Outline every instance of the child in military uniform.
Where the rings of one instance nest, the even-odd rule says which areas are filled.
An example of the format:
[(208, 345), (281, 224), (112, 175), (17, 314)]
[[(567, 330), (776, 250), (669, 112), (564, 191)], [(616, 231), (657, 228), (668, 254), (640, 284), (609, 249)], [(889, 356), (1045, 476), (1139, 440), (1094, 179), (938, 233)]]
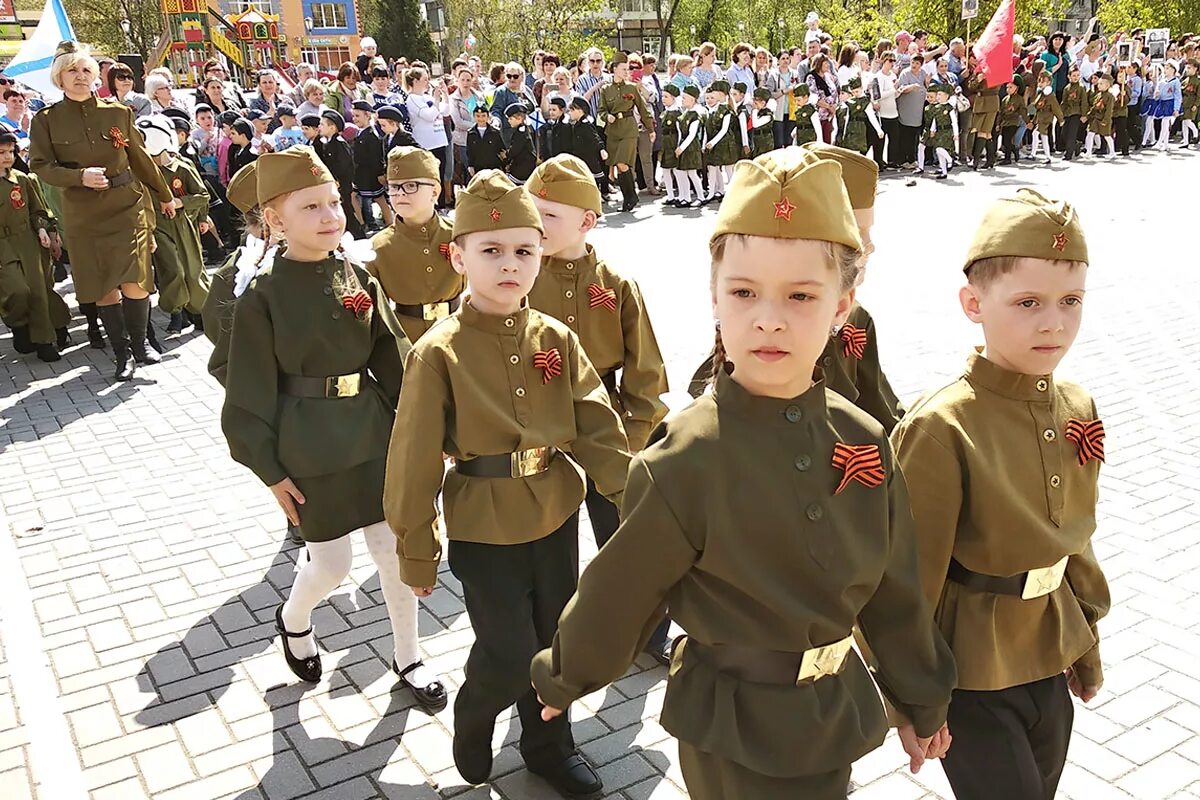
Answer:
[(736, 118), (726, 99), (731, 86), (724, 80), (716, 80), (709, 87), (706, 98), (709, 105), (707, 114), (704, 118), (704, 159), (707, 170), (708, 190), (704, 203), (723, 200), (727, 184), (733, 178), (733, 165), (737, 162), (740, 143), (739, 134), (735, 130)]
[(156, 246), (153, 254), (160, 309), (170, 316), (167, 333), (178, 334), (191, 324), (203, 331), (202, 311), (207, 298), (208, 283), (200, 240), (199, 226), (207, 221), (210, 196), (202, 179), (191, 162), (179, 157), (176, 151), (177, 142), (172, 125), (161, 115), (151, 114), (138, 119), (135, 124), (145, 139), (146, 150), (155, 161), (174, 197), (175, 217), (169, 218), (158, 212), (154, 235)]
[(1073, 63), (1069, 68), (1067, 84), (1063, 92), (1061, 104), (1061, 113), (1064, 119), (1062, 130), (1062, 139), (1065, 144), (1064, 159), (1068, 161), (1073, 160), (1078, 154), (1081, 141), (1081, 122), (1085, 122), (1090, 106), (1088, 89), (1081, 81), (1078, 65)]
[[(682, 173), (687, 183), (681, 180), (681, 207), (698, 208), (705, 204), (701, 171), (704, 167), (705, 121), (704, 113), (698, 102), (700, 94), (699, 87), (691, 84), (683, 88), (682, 105), (682, 113), (679, 122), (681, 139), (676, 149), (676, 153), (678, 160), (677, 173)], [(695, 194), (689, 202), (688, 183)]]
[(531, 673), (547, 719), (624, 674), (665, 605), (688, 633), (675, 648), (661, 722), (679, 741), (680, 766), (690, 795), (697, 800), (845, 800), (851, 762), (882, 743), (888, 723), (870, 674), (851, 647), (851, 629), (858, 626), (882, 666), (874, 675), (896, 711), (900, 738), (914, 771), (950, 745), (944, 716), (956, 678), (953, 661), (922, 594), (905, 483), (881, 426), (827, 387), (813, 371), (831, 328), (844, 321), (851, 308), (862, 244), (836, 162), (789, 147), (741, 164), (712, 236), (712, 303), (718, 323), (716, 389), (670, 419), (630, 468), (621, 528), (587, 568), (550, 648), (535, 656)]
[(364, 100), (355, 100), (352, 106), (351, 117), (358, 130), (352, 144), (354, 171), (353, 186), (358, 199), (364, 229), (368, 231), (380, 230), (376, 222), (373, 207), (379, 205), (384, 227), (391, 224), (391, 211), (386, 201), (383, 180), (386, 170), (386, 153), (382, 134), (374, 123), (373, 104)]
[(560, 154), (570, 152), (567, 139), (570, 129), (564, 118), (566, 113), (566, 101), (563, 97), (555, 96), (549, 102), (546, 113), (546, 121), (537, 132), (539, 161), (544, 161)]
[(526, 122), (527, 108), (523, 102), (516, 102), (509, 105), (505, 110), (511, 136), (505, 157), (505, 171), (511, 180), (519, 185), (524, 183), (537, 165), (537, 156), (533, 140)]
[(607, 159), (607, 152), (603, 147), (598, 130), (590, 116), (591, 108), (587, 100), (581, 97), (574, 97), (567, 111), (571, 121), (571, 148), (570, 153), (587, 164), (590, 172), (599, 185), (603, 185), (606, 180), (604, 163)]
[(678, 85), (669, 83), (663, 86), (662, 100), (664, 109), (660, 116), (659, 131), (662, 146), (660, 161), (666, 193), (663, 204), (672, 207), (682, 207), (687, 205), (687, 196), (688, 190), (686, 177), (677, 168), (679, 157), (676, 151), (680, 141), (680, 122), (682, 114), (680, 99), (681, 91)]
[(1192, 133), (1196, 136), (1198, 146), (1200, 146), (1200, 130), (1197, 126), (1197, 121), (1200, 116), (1200, 75), (1197, 74), (1200, 69), (1200, 62), (1194, 59), (1189, 59), (1184, 66), (1185, 76), (1181, 83), (1181, 108), (1180, 112), (1182, 133), (1181, 149), (1185, 149), (1189, 146)]
[(365, 232), (355, 213), (353, 198), (354, 194), (354, 159), (350, 146), (341, 135), (345, 125), (344, 119), (338, 111), (331, 109), (326, 109), (321, 113), (318, 125), (319, 140), (314, 143), (314, 149), (334, 177), (340, 192), (347, 229), (355, 239), (365, 238)]
[(1064, 121), (1064, 115), (1053, 89), (1051, 73), (1044, 71), (1038, 76), (1038, 89), (1033, 103), (1034, 117), (1031, 157), (1036, 160), (1040, 144), (1044, 144), (1046, 165), (1051, 164), (1051, 145), (1052, 133), (1055, 127), (1062, 128)]
[(924, 141), (918, 145), (918, 158), (916, 172), (923, 172), (926, 145), (933, 148), (938, 165), (939, 171), (935, 178), (945, 180), (953, 163), (952, 153), (956, 150), (959, 136), (957, 111), (949, 104), (953, 91), (947, 84), (932, 84), (928, 90), (934, 95), (936, 102), (930, 104), (925, 111), (925, 130), (923, 134)]
[(1102, 138), (1107, 147), (1108, 159), (1115, 158), (1115, 145), (1113, 137), (1113, 116), (1117, 100), (1110, 91), (1113, 85), (1111, 74), (1101, 72), (1097, 77), (1097, 90), (1093, 98), (1087, 119), (1088, 131), (1085, 143), (1085, 155), (1090, 158), (1097, 138)]
[(420, 661), (417, 639), (417, 601), (400, 580), (394, 539), (384, 519), (382, 503), (387, 444), (409, 344), (395, 320), (378, 283), (346, 254), (336, 255), (345, 230), (342, 196), (332, 175), (308, 146), (295, 146), (283, 152), (266, 154), (256, 164), (257, 195), (267, 229), (286, 237), (286, 248), (277, 255), (264, 250), (255, 276), (234, 306), (222, 423), (233, 459), (247, 466), (269, 488), (292, 523), (299, 525), (308, 554), (275, 618), (288, 668), (304, 681), (319, 681), (323, 670), (311, 623), (311, 611), (348, 576), (351, 564), (350, 532), (361, 529), (376, 566), (394, 637), (392, 668), (426, 710), (439, 710), (448, 702), (444, 687)]
[(818, 140), (818, 132), (820, 128), (819, 112), (811, 102), (811, 91), (807, 84), (800, 82), (793, 91), (794, 103), (796, 108), (795, 119), (796, 124), (793, 135), (795, 145), (804, 145)]
[(11, 131), (0, 129), (0, 191), (4, 192), (0, 206), (0, 315), (12, 331), (14, 349), (21, 354), (36, 353), (40, 361), (53, 362), (61, 359), (60, 350), (69, 344), (67, 328), (71, 317), (64, 301), (55, 291), (49, 250), (56, 225), (36, 178), (15, 169), (17, 138)]
[(491, 123), (490, 109), (482, 102), (474, 110), (475, 126), (467, 133), (467, 149), (468, 171), (471, 176), (484, 169), (503, 169), (505, 154), (500, 133)]
[(752, 155), (756, 157), (775, 149), (774, 140), (774, 115), (768, 107), (771, 96), (769, 89), (760, 87), (754, 90), (752, 104)]
[(752, 124), (751, 117), (751, 109), (746, 99), (746, 84), (742, 82), (736, 82), (731, 86), (729, 98), (734, 117), (732, 124), (735, 128), (736, 136), (736, 142), (738, 143), (737, 160), (744, 160), (750, 158), (752, 153), (751, 138), (750, 132)]
[(986, 212), (968, 252), (960, 300), (966, 317), (983, 327), (985, 348), (970, 357), (962, 377), (922, 397), (892, 434), (898, 460), (909, 483), (923, 586), (958, 663), (958, 684), (948, 711), (955, 742), (943, 765), (956, 797), (962, 800), (1054, 798), (1066, 757), (1073, 719), (1072, 694), (1091, 701), (1103, 683), (1096, 624), (1111, 606), (1107, 584), (1092, 548), (1099, 472), (1104, 456), (1104, 428), (1091, 397), (1079, 386), (1054, 379), (1053, 372), (1076, 338), (1082, 314), (1088, 257), (1083, 228), (1072, 206), (1025, 189), (997, 201)]
[[(665, 416), (667, 408), (659, 397), (668, 391), (665, 367), (639, 286), (606, 264), (586, 240), (601, 214), (600, 191), (582, 162), (569, 155), (555, 158), (537, 167), (527, 186), (539, 211), (544, 229), (540, 272), (529, 294), (529, 306), (564, 323), (577, 335), (587, 357), (596, 369), (625, 428), (631, 453), (642, 449), (652, 430)], [(598, 548), (610, 539), (619, 524), (619, 510), (598, 491), (595, 483), (589, 476), (585, 501)], [(667, 627), (665, 623), (647, 647), (661, 661), (667, 646)]]
[(1023, 97), (1018, 93), (1019, 85), (1014, 81), (1007, 84), (1005, 97), (1001, 102), (1001, 108), (999, 118), (1004, 154), (1001, 165), (1008, 165), (1020, 162), (1020, 149), (1017, 145), (1015, 139), (1016, 133), (1020, 126), (1028, 124), (1027, 107)]
[[(585, 490), (576, 467), (559, 452), (568, 449), (611, 501), (620, 500), (629, 461), (626, 439), (604, 386), (572, 330), (531, 308), (525, 299), (538, 273), (543, 226), (529, 194), (497, 171), (480, 171), (457, 200), (451, 251), (453, 267), (467, 277), (472, 292), (460, 309), (419, 339), (409, 356), (389, 450), (385, 505), (403, 580), (421, 597), (433, 593), (441, 554), (435, 500), (442, 493), (451, 570), (460, 582), (475, 638), (454, 708), (453, 758), (460, 773), (472, 785), (488, 780), (492, 767), (492, 735), (497, 716), (515, 702), (522, 722), (520, 751), (528, 768), (569, 796), (591, 796), (603, 787), (593, 768), (578, 754), (566, 717), (546, 725), (529, 682), (529, 658), (552, 640), (559, 616), (576, 585), (578, 570), (578, 508)], [(455, 459), (452, 470), (444, 471), (443, 452)]]
[(845, 85), (850, 97), (843, 102), (839, 110), (840, 120), (837, 145), (865, 155), (869, 147), (867, 132), (868, 124), (872, 127), (881, 141), (884, 135), (880, 122), (869, 98), (864, 95), (861, 78), (855, 75)]
[(410, 341), (416, 341), (435, 324), (457, 309), (466, 282), (450, 265), (451, 222), (436, 212), (436, 203), (441, 191), (440, 165), (436, 157), (425, 149), (414, 147), (398, 147), (389, 152), (386, 175), (389, 197), (396, 215), (393, 224), (373, 237), (371, 243), (377, 257), (367, 265), (369, 273), (379, 281), (388, 298), (394, 303), (398, 320)]

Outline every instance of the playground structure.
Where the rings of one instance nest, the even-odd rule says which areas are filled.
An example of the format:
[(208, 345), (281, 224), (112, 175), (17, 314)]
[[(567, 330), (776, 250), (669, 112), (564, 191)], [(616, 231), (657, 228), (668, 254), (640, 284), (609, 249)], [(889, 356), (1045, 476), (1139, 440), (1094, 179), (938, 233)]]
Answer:
[(211, 58), (221, 55), (233, 80), (246, 85), (250, 76), (262, 69), (282, 70), (286, 48), (285, 39), (281, 36), (279, 18), (252, 10), (227, 17), (221, 14), (213, 0), (160, 0), (165, 23), (163, 32), (149, 59), (148, 68), (167, 66), (174, 75), (177, 87), (196, 86), (203, 77), (203, 64)]

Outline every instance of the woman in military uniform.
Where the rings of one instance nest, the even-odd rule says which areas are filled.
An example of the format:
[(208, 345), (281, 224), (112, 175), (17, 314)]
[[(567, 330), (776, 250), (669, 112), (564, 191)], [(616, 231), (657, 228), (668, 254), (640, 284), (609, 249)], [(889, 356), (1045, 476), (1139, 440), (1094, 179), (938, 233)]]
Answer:
[(312, 610), (347, 577), (351, 564), (350, 532), (361, 529), (377, 569), (394, 636), (393, 670), (427, 710), (446, 706), (446, 690), (420, 662), (417, 638), (417, 602), (400, 579), (393, 534), (384, 520), (382, 501), (387, 446), (409, 342), (400, 329), (378, 283), (339, 250), (346, 224), (336, 180), (310, 147), (297, 145), (281, 152), (264, 154), (257, 161), (257, 195), (267, 229), (287, 237), (286, 249), (278, 255), (262, 253), (258, 272), (235, 304), (221, 423), (233, 458), (246, 466), (267, 486), (307, 544), (308, 558), (297, 574), (287, 601), (277, 609), (275, 618), (289, 668), (304, 681), (318, 681), (323, 671), (310, 619)]
[(694, 800), (845, 800), (851, 763), (883, 742), (888, 723), (874, 683), (851, 645), (851, 629), (857, 625), (879, 664), (873, 676), (891, 705), (914, 772), (928, 758), (941, 757), (950, 743), (944, 720), (956, 677), (953, 659), (922, 593), (907, 491), (881, 426), (825, 386), (814, 366), (831, 328), (849, 314), (862, 245), (837, 163), (791, 147), (739, 165), (733, 189), (720, 210), (711, 244), (714, 313), (720, 316), (716, 390), (677, 414), (630, 466), (621, 527), (583, 573), (575, 596), (563, 614), (552, 647), (536, 655), (530, 670), (547, 718), (625, 673), (665, 606), (688, 634), (675, 647), (662, 714), (662, 726), (679, 739), (680, 768)]
[(146, 336), (154, 281), (150, 261), (150, 239), (154, 221), (148, 219), (142, 192), (153, 196), (168, 219), (176, 214), (171, 191), (134, 130), (132, 110), (122, 104), (99, 99), (91, 91), (99, 73), (96, 62), (74, 42), (62, 42), (51, 64), (51, 80), (66, 96), (34, 117), (31, 129), (31, 168), (45, 184), (62, 187), (63, 225), (70, 238), (80, 244), (71, 253), (77, 299), (81, 303), (95, 302), (117, 359), (116, 380), (131, 380), (136, 363), (157, 363), (161, 357), (147, 346)]
[(605, 126), (608, 157), (606, 163), (610, 176), (621, 189), (624, 200), (622, 207), (623, 212), (631, 211), (638, 203), (637, 191), (631, 167), (636, 157), (638, 134), (638, 124), (633, 112), (635, 107), (644, 127), (648, 129), (651, 143), (655, 141), (654, 119), (641, 94), (640, 85), (629, 81), (629, 68), (626, 54), (617, 51), (613, 59), (612, 68), (613, 81), (601, 88), (598, 117)]

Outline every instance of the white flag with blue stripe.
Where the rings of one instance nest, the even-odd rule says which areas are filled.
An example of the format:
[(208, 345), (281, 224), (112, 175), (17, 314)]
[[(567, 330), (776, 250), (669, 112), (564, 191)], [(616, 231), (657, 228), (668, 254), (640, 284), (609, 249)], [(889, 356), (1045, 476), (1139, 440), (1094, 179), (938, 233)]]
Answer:
[(63, 41), (74, 40), (75, 35), (61, 0), (46, 0), (40, 21), (34, 33), (23, 45), (14, 60), (4, 68), (5, 74), (38, 91), (49, 101), (61, 100), (63, 93), (50, 82), (50, 66), (58, 44)]

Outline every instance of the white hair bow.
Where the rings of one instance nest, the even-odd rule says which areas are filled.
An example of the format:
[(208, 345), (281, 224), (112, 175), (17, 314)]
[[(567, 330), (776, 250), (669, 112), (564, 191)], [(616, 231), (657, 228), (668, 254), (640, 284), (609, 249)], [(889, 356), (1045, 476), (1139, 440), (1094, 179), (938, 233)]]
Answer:
[(245, 291), (255, 276), (272, 265), (279, 246), (273, 243), (268, 249), (265, 241), (248, 233), (245, 244), (241, 248), (239, 256), (236, 263), (237, 269), (234, 280), (234, 297), (240, 297)]

